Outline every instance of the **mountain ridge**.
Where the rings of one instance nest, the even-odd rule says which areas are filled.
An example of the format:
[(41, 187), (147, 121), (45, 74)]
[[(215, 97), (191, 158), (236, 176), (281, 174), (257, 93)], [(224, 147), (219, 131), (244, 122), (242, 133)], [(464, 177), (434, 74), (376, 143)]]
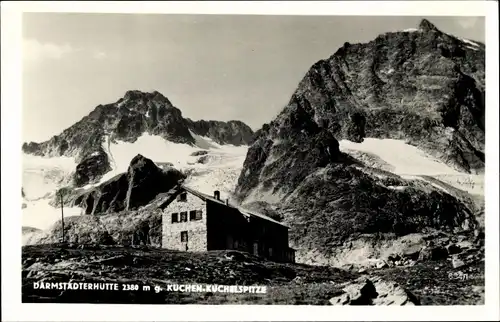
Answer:
[(278, 123), (293, 105), (300, 105), (306, 115), (319, 126), (327, 128), (338, 140), (345, 139), (360, 143), (364, 137), (403, 139), (461, 171), (476, 173), (484, 172), (484, 47), (472, 48), (469, 44), (439, 30), (427, 20), (422, 20), (419, 30), (408, 32), (391, 32), (380, 35), (373, 41), (351, 45), (347, 42), (332, 55), (313, 64), (300, 82), (287, 105), (277, 118), (256, 131), (256, 137), (272, 124)]
[(181, 110), (174, 106), (169, 99), (157, 91), (147, 92), (136, 90), (128, 90), (125, 95), (114, 103), (99, 105), (86, 116), (74, 124), (48, 140), (39, 143), (33, 142), (25, 142), (22, 146), (22, 151), (28, 154), (53, 157), (60, 156), (73, 156), (78, 164), (75, 175), (74, 181), (77, 186), (82, 186), (98, 179), (112, 168), (103, 144), (118, 141), (133, 143), (144, 133), (159, 136), (174, 143), (195, 144), (196, 140), (193, 135), (206, 136), (218, 144), (245, 145), (250, 143), (254, 133), (250, 127), (241, 121), (234, 120), (226, 122), (211, 120), (207, 121), (203, 120), (194, 121), (188, 118), (183, 118)]

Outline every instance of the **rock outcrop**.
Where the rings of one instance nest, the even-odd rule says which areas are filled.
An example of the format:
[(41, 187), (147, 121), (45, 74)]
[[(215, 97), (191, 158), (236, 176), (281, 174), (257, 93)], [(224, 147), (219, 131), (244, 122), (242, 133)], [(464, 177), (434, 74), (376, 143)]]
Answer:
[[(107, 227), (102, 224), (98, 217), (92, 216), (75, 216), (71, 217), (65, 218), (64, 223), (65, 242), (80, 244), (94, 244), (111, 245), (116, 243), (111, 237), (107, 229)], [(58, 221), (53, 226), (45, 239), (41, 239), (39, 243), (49, 242), (50, 243), (58, 242), (62, 241), (62, 222)]]
[[(163, 204), (168, 204), (176, 195), (177, 189), (170, 189), (169, 191), (159, 194), (145, 206), (137, 209), (116, 211), (119, 205), (124, 209), (127, 202), (122, 200), (115, 205), (112, 212), (108, 207), (107, 212), (100, 212), (98, 216), (86, 215), (76, 216), (65, 219), (65, 232), (66, 242), (78, 244), (123, 245), (127, 246), (134, 245), (149, 245), (157, 247), (161, 247), (162, 233), (162, 212), (161, 208)], [(39, 233), (36, 236), (26, 235), (25, 241), (24, 245), (37, 244), (47, 244), (60, 242), (62, 237), (62, 225), (60, 220), (52, 226), (47, 232)], [(116, 193), (115, 196), (123, 196)]]
[(93, 183), (100, 178), (106, 173), (111, 170), (107, 154), (102, 150), (95, 152), (88, 157), (84, 159), (77, 165), (76, 170), (73, 176), (73, 179), (75, 186), (79, 187), (89, 183)]
[(89, 190), (74, 199), (71, 205), (83, 207), (86, 214), (93, 215), (124, 211), (125, 210), (133, 210), (148, 204), (160, 194), (169, 191), (186, 177), (180, 172), (173, 167), (162, 169), (158, 168), (152, 161), (141, 155), (137, 155), (132, 160), (128, 169), (127, 173), (120, 174), (96, 187)]
[(394, 282), (385, 281), (376, 277), (373, 280), (362, 278), (348, 284), (343, 290), (343, 294), (330, 299), (330, 304), (335, 305), (395, 305), (399, 306), (408, 305), (420, 305), (420, 302), (418, 298), (406, 289)]
[(211, 138), (217, 143), (222, 144), (230, 144), (238, 146), (243, 145), (248, 145), (252, 141), (254, 133), (250, 127), (243, 122), (234, 120), (226, 122), (218, 121), (206, 121), (202, 120), (198, 121), (193, 121), (187, 118), (186, 121), (190, 130), (198, 135)]

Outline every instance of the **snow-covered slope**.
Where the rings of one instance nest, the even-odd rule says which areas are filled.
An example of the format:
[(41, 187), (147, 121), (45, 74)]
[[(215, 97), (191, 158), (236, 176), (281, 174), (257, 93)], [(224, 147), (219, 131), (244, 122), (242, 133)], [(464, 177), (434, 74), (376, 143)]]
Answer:
[(67, 157), (63, 157), (47, 158), (33, 155), (23, 154), (23, 190), (26, 200), (35, 200), (54, 192), (56, 188), (69, 182), (71, 173), (75, 170), (77, 164), (73, 158)]
[[(66, 185), (70, 182), (72, 173), (76, 167), (76, 163), (73, 158), (65, 157), (58, 157), (48, 158), (37, 156), (23, 154), (23, 175), (22, 179), (24, 198), (23, 196), (22, 219), (22, 223), (23, 227), (32, 227), (44, 230), (49, 228), (55, 222), (61, 219), (61, 209), (52, 207), (49, 203), (55, 192), (59, 188)], [(64, 207), (63, 212), (65, 217), (80, 215), (81, 209)]]
[[(54, 207), (49, 204), (49, 198), (35, 201), (26, 202), (26, 206), (23, 210), (22, 217), (22, 225), (25, 227), (32, 227), (44, 230), (48, 229), (56, 222), (62, 218), (61, 209)], [(81, 215), (82, 208), (77, 207), (63, 207), (63, 213), (65, 218), (68, 217)]]
[(448, 184), (454, 187), (473, 194), (480, 195), (484, 194), (484, 175), (474, 175), (460, 172), (454, 169), (442, 162), (436, 159), (414, 146), (407, 144), (403, 140), (366, 138), (362, 143), (356, 143), (346, 140), (340, 141), (340, 149), (344, 152), (355, 155), (360, 152), (372, 157), (374, 161), (369, 165), (389, 171), (404, 178), (411, 179), (416, 179), (428, 181), (423, 176), (429, 176)]
[[(229, 198), (241, 170), (247, 151), (247, 146), (219, 145), (210, 139), (192, 134), (196, 141), (195, 145), (175, 143), (166, 140), (158, 136), (150, 135), (145, 133), (133, 143), (119, 141), (111, 142), (107, 139), (103, 144), (103, 148), (108, 155), (112, 170), (105, 174), (99, 182), (83, 187), (83, 189), (88, 189), (105, 181), (121, 173), (126, 172), (131, 161), (136, 155), (140, 154), (152, 160), (159, 166), (169, 164), (188, 175), (185, 184), (195, 189), (208, 194), (212, 194), (214, 190), (221, 190), (221, 198)], [(49, 203), (57, 188), (70, 185), (71, 176), (77, 166), (73, 158), (47, 158), (24, 155), (23, 174), (23, 188), (24, 194), (22, 220), (24, 226), (46, 230), (61, 218), (61, 209), (52, 207)], [(81, 209), (77, 207), (71, 208), (64, 207), (64, 216), (71, 216), (80, 215)], [(207, 154), (195, 156), (191, 154), (204, 149)]]

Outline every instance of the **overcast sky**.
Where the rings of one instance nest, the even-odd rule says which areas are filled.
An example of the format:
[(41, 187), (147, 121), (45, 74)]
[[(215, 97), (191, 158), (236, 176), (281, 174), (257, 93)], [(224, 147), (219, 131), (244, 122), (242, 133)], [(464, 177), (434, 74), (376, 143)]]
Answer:
[[(23, 141), (41, 141), (59, 133), (86, 115), (98, 105), (115, 102), (128, 90), (135, 89), (147, 91), (157, 90), (166, 96), (185, 116), (193, 119), (242, 120), (254, 129), (271, 120), (286, 104), (301, 79), (312, 64), (331, 55), (345, 42), (366, 42), (385, 32), (417, 27), (423, 17), (317, 16), (247, 16), (103, 14), (30, 13), (23, 16)], [(466, 17), (426, 17), (441, 30), (462, 37), (483, 42), (485, 37), (484, 18)]]

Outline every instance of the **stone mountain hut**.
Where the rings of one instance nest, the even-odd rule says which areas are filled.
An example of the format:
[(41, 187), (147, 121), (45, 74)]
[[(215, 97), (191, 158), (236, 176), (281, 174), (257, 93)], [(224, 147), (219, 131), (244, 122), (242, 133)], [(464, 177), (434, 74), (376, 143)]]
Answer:
[(184, 186), (179, 186), (175, 193), (176, 197), (171, 199), (168, 204), (162, 206), (163, 212), (162, 221), (162, 248), (185, 251), (234, 250), (244, 251), (271, 260), (279, 262), (295, 262), (295, 251), (288, 246), (288, 233), (289, 227), (267, 216), (248, 211), (232, 205), (226, 200), (221, 200), (219, 191), (214, 191), (213, 196), (207, 195)]

